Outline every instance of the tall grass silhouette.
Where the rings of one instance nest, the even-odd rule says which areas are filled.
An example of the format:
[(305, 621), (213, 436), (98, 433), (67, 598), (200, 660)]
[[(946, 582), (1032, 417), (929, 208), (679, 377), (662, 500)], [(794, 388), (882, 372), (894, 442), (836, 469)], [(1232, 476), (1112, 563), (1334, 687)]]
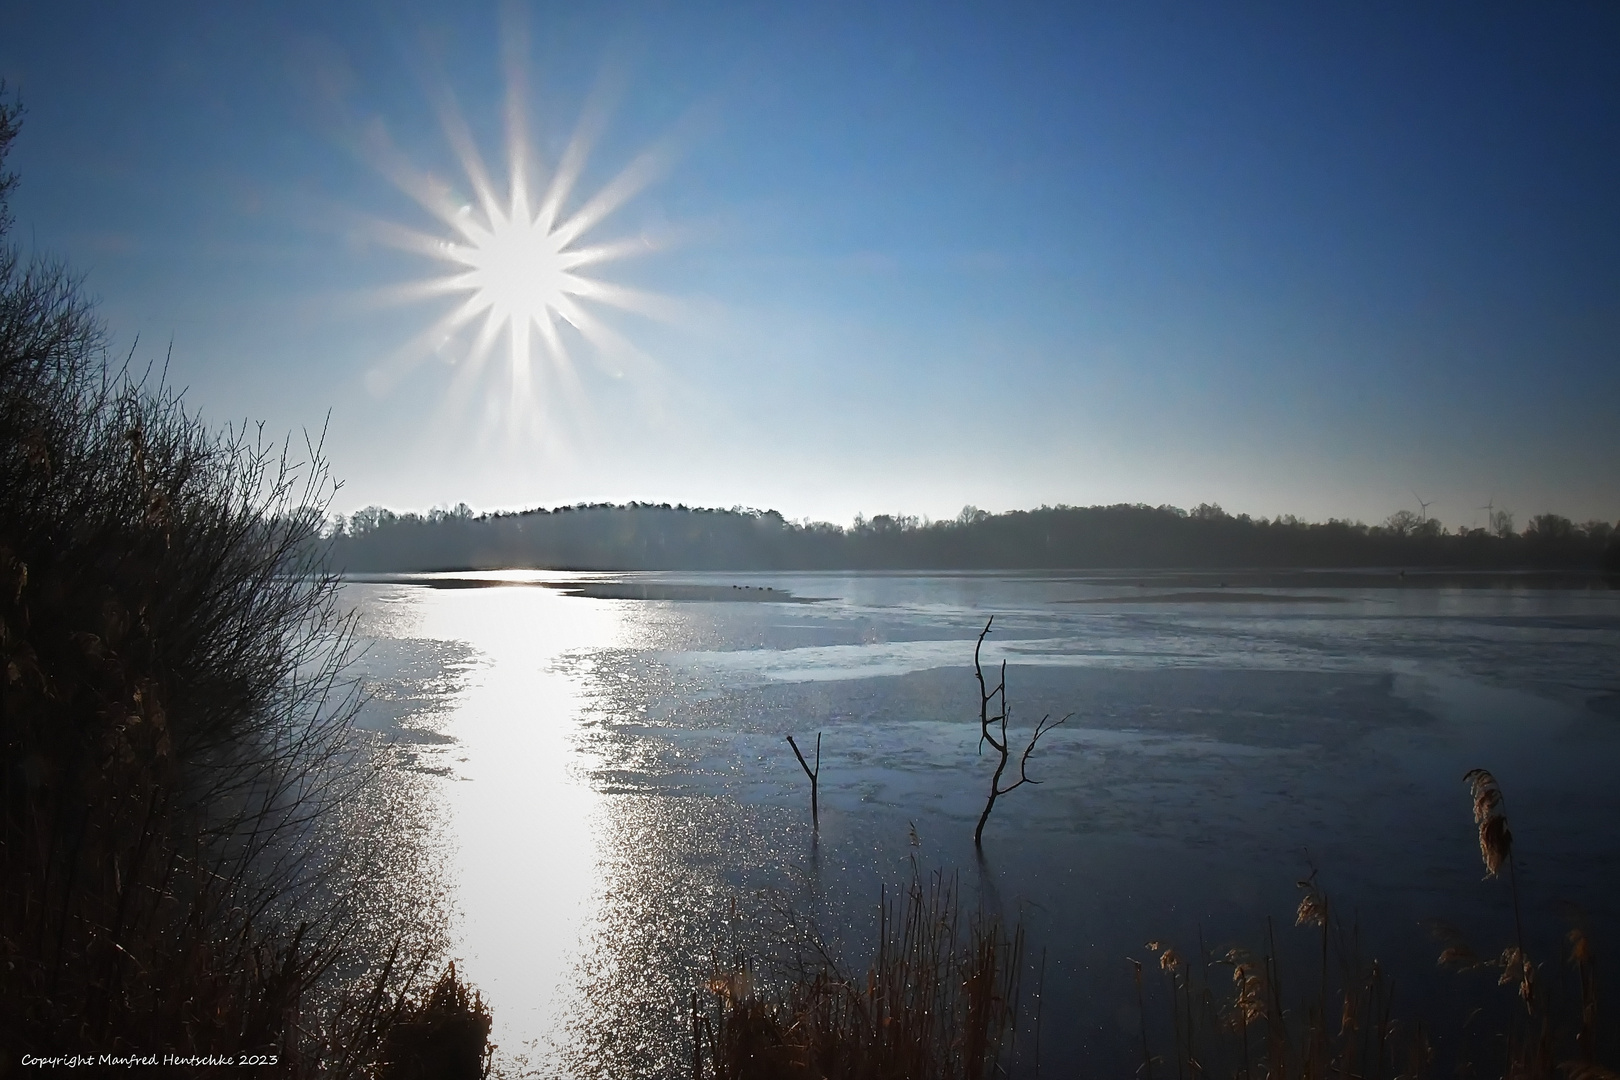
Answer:
[(993, 918), (963, 914), (954, 885), (938, 872), (924, 881), (914, 864), (912, 880), (899, 899), (883, 894), (874, 956), (863, 976), (846, 972), (819, 939), (808, 942), (810, 957), (781, 979), (761, 978), (757, 963), (740, 958), (710, 981), (706, 1004), (697, 993), (692, 999), (693, 1080), (760, 1080), (790, 1077), (974, 1080), (995, 1075), (1018, 1023), (1019, 974), (1025, 941), (1021, 926), (1009, 931)]
[[(1344, 925), (1314, 872), (1299, 884), (1303, 893), (1295, 918), (1295, 926), (1318, 935), (1317, 970), (1297, 973), (1287, 981), (1302, 993), (1287, 996), (1272, 923), (1267, 921), (1266, 947), (1257, 952), (1237, 946), (1211, 954), (1202, 947), (1191, 962), (1166, 942), (1147, 943), (1158, 959), (1171, 1022), (1168, 1052), (1153, 1053), (1145, 1037), (1141, 1074), (1234, 1078), (1419, 1077), (1434, 1071), (1432, 1034), (1418, 1018), (1395, 1016), (1387, 974), (1377, 959), (1365, 956), (1358, 924)], [(1477, 768), (1465, 774), (1486, 878), (1509, 877), (1512, 944), (1483, 957), (1453, 927), (1433, 924), (1444, 945), (1438, 964), (1458, 972), (1485, 971), (1518, 998), (1511, 1009), (1481, 999), (1465, 1031), (1450, 1033), (1456, 1074), (1528, 1080), (1611, 1080), (1619, 1075), (1599, 1061), (1601, 1024), (1593, 947), (1584, 926), (1578, 924), (1566, 934), (1568, 967), (1535, 964), (1528, 954), (1513, 851), (1501, 787), (1491, 772)], [(1472, 1004), (1478, 997), (1478, 988), (1459, 983), (1453, 993)]]
[[(1181, 948), (1162, 940), (1146, 942), (1147, 958), (1133, 960), (1142, 1080), (1392, 1080), (1449, 1074), (1517, 1080), (1618, 1080), (1620, 1074), (1603, 1062), (1614, 1048), (1600, 1008), (1594, 945), (1579, 921), (1564, 935), (1566, 963), (1535, 964), (1528, 955), (1502, 787), (1490, 772), (1475, 769), (1465, 775), (1486, 879), (1508, 877), (1511, 944), (1483, 956), (1444, 923), (1433, 927), (1444, 941), (1440, 967), (1487, 974), (1512, 997), (1485, 994), (1494, 987), (1461, 981), (1452, 985), (1456, 1001), (1474, 1008), (1460, 1031), (1446, 1031), (1449, 1059), (1438, 1062), (1433, 1031), (1420, 1016), (1397, 1014), (1387, 965), (1369, 953), (1360, 921), (1345, 921), (1313, 870), (1299, 884), (1300, 898), (1289, 933), (1310, 935), (1307, 949), (1278, 944), (1278, 928), (1267, 918), (1263, 945)], [(691, 1004), (694, 1080), (955, 1078), (1033, 1074), (1030, 1064), (1009, 1054), (1019, 1036), (1018, 983), (1025, 936), (988, 920), (969, 920), (965, 934), (960, 911), (939, 873), (923, 884), (913, 868), (913, 881), (898, 909), (885, 898), (875, 957), (864, 979), (847, 976), (812, 939), (811, 953), (821, 959), (774, 979), (758, 977), (756, 963), (738, 959)], [(1073, 1075), (1074, 1063), (1052, 1063), (1051, 1075)], [(1285, 971), (1284, 955), (1311, 957)]]

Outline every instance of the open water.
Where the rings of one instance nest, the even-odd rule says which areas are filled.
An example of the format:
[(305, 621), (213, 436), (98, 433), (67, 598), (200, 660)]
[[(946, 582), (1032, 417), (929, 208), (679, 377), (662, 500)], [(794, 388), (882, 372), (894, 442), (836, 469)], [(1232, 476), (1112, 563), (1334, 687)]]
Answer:
[[(1567, 918), (1584, 917), (1600, 949), (1620, 947), (1620, 591), (1423, 587), (1394, 578), (1328, 576), (1229, 587), (1216, 577), (1044, 574), (580, 575), (513, 572), (351, 581), (344, 589), (361, 613), (370, 701), (361, 717), (435, 802), (459, 966), (492, 1005), (501, 1060), (514, 1073), (612, 1077), (690, 1075), (689, 999), (733, 950), (769, 949), (808, 921), (859, 971), (882, 889), (943, 872), (966, 906), (1026, 928), (1023, 1015), (1040, 1017), (1039, 1047), (1028, 1022), (1017, 1053), (1024, 1073), (1124, 1075), (1140, 1062), (1140, 1023), (1129, 958), (1148, 960), (1146, 940), (1170, 940), (1186, 953), (1266, 940), (1268, 914), (1287, 951), (1298, 880), (1311, 871), (1395, 981), (1397, 1007), (1429, 1012), (1443, 1029), (1451, 1003), (1426, 920), (1447, 919), (1494, 953), (1512, 938), (1512, 914), (1504, 882), (1483, 880), (1463, 772), (1489, 767), (1504, 787), (1531, 937), (1552, 965)], [(993, 683), (1004, 660), (1014, 748), (1042, 716), (1069, 717), (1030, 756), (1031, 783), (998, 801), (979, 852), (971, 840), (994, 762), (979, 752), (974, 640), (993, 615), (982, 658)], [(808, 782), (784, 738), (792, 733), (809, 753), (821, 733), (820, 836), (811, 833)]]

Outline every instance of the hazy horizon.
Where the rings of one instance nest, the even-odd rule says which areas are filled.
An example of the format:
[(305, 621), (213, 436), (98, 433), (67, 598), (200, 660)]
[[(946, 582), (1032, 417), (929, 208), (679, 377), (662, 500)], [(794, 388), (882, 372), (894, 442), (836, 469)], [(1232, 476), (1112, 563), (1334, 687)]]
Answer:
[[(915, 519), (923, 524), (956, 520), (966, 511), (975, 510), (995, 515), (1053, 509), (1082, 509), (1123, 505), (1192, 511), (1202, 504), (1213, 506), (1234, 517), (1245, 515), (1256, 520), (1283, 520), (1291, 517), (1306, 525), (1338, 521), (1356, 525), (1376, 526), (1403, 509), (1421, 516), (1416, 500), (1409, 506), (1396, 506), (1387, 514), (1370, 519), (1332, 513), (1318, 518), (1286, 511), (1257, 512), (1204, 499), (1187, 505), (1129, 500), (1107, 503), (1080, 504), (1049, 502), (997, 508), (967, 502), (953, 512), (933, 514), (893, 508), (857, 509), (848, 518), (840, 519), (789, 512), (778, 506), (735, 503), (724, 506), (685, 502), (678, 499), (631, 498), (627, 499), (590, 499), (540, 504), (520, 504), (479, 507), (464, 504), (473, 516), (565, 510), (586, 506), (668, 506), (699, 510), (776, 513), (791, 524), (830, 524), (845, 528), (880, 516)], [(422, 506), (390, 506), (376, 502), (333, 510), (331, 514), (347, 517), (360, 510), (383, 509), (400, 515), (413, 514), (427, 516), (436, 512), (456, 511), (458, 503), (438, 503)], [(1492, 510), (1511, 514), (1515, 531), (1523, 530), (1533, 517), (1546, 513), (1570, 516), (1551, 509), (1523, 510), (1497, 502)], [(1449, 521), (1431, 505), (1427, 517), (1439, 522), (1447, 531), (1459, 528), (1488, 528), (1483, 507), (1475, 513), (1478, 520)], [(1569, 518), (1576, 527), (1596, 522), (1618, 527), (1620, 521), (1600, 518)]]
[(341, 490), (334, 509), (525, 508), (634, 500), (762, 509), (842, 524), (883, 513), (951, 518), (967, 503), (995, 512), (1049, 505), (1220, 503), (1229, 513), (1377, 522), (1403, 508), (1458, 526), (1485, 524), (1487, 508), (1620, 520), (1620, 114), (1620, 9), (1409, 6), (1065, 9), (607, 4), (582, 9), (538, 4), (335, 8), (315, 4), (169, 5), (153, 10), (0, 0), (0, 76), (29, 110), (12, 156), (16, 242), (69, 263), (100, 302), (115, 357), (160, 363), (211, 423), (262, 419), (271, 433), (322, 427)]

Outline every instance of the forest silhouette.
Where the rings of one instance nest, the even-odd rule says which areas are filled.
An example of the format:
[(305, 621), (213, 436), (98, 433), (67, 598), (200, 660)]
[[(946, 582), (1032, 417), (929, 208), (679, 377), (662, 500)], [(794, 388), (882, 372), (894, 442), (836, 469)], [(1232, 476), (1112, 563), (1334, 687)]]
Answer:
[(954, 519), (939, 521), (888, 515), (857, 519), (849, 528), (822, 522), (791, 522), (775, 510), (710, 509), (632, 502), (474, 515), (466, 506), (424, 514), (396, 513), (374, 506), (337, 520), (328, 537), (334, 566), (352, 572), (413, 572), (508, 568), (626, 571), (651, 570), (778, 571), (786, 570), (1285, 569), (1402, 568), (1620, 574), (1620, 534), (1607, 522), (1576, 523), (1556, 514), (1540, 514), (1516, 532), (1510, 514), (1496, 513), (1493, 528), (1448, 531), (1436, 520), (1401, 511), (1375, 526), (1340, 520), (1312, 524), (1287, 515), (1271, 519), (1229, 514), (1216, 505), (1202, 504), (1192, 510), (1131, 504), (1083, 507), (1059, 506), (995, 514), (967, 507)]

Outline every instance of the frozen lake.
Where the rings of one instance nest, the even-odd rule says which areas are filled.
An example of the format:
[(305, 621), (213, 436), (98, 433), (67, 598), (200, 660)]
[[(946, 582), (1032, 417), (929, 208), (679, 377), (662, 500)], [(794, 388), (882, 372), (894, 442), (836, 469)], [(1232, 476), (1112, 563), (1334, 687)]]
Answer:
[[(1498, 951), (1512, 924), (1503, 883), (1483, 881), (1462, 773), (1483, 765), (1502, 781), (1531, 925), (1549, 961), (1569, 910), (1583, 910), (1601, 949), (1620, 934), (1620, 591), (1431, 587), (1322, 575), (1282, 587), (1179, 576), (1052, 574), (575, 575), (508, 571), (348, 583), (369, 648), (361, 667), (374, 695), (361, 720), (393, 742), (395, 767), (432, 779), (463, 970), (491, 1001), (503, 1060), (542, 1075), (684, 1075), (689, 1069), (685, 1004), (716, 961), (784, 907), (855, 943), (868, 931), (881, 885), (906, 882), (911, 866), (957, 874), (965, 902), (1025, 924), (1032, 972), (1044, 949), (1042, 1071), (1082, 1061), (1115, 1073), (1135, 1066), (1139, 1022), (1128, 962), (1148, 939), (1259, 944), (1268, 913), (1287, 928), (1309, 865), (1396, 977), (1398, 1007), (1445, 1009), (1424, 920), (1443, 917)], [(1005, 660), (1015, 742), (1044, 714), (1073, 717), (1041, 741), (1026, 786), (997, 802), (979, 858), (971, 840), (993, 762), (979, 755), (973, 640), (992, 614), (985, 670)], [(811, 745), (822, 734), (820, 842), (812, 843), (807, 782), (784, 737)]]

